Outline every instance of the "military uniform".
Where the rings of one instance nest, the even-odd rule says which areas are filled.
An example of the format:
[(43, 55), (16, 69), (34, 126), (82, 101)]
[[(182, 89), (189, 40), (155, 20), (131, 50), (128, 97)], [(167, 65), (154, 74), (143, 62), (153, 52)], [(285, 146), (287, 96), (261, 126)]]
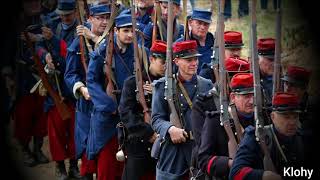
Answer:
[[(161, 147), (160, 156), (157, 165), (157, 179), (162, 180), (175, 180), (184, 178), (188, 176), (189, 169), (191, 162), (191, 154), (194, 143), (193, 138), (189, 138), (185, 143), (173, 144), (167, 129), (174, 125), (169, 121), (169, 115), (170, 115), (167, 101), (164, 98), (164, 94), (165, 78), (162, 78), (155, 82), (152, 106), (152, 127), (160, 136), (162, 142)], [(198, 94), (205, 92), (212, 88), (212, 83), (209, 81), (199, 76), (194, 75), (191, 80), (183, 81), (178, 74), (178, 77), (186, 91), (192, 102), (195, 100)], [(185, 131), (192, 137), (191, 113), (191, 109), (179, 87), (177, 94), (178, 110)], [(194, 41), (191, 43), (185, 41), (176, 43), (173, 53), (179, 54), (180, 52), (190, 50), (194, 53), (196, 53), (196, 42)], [(184, 57), (183, 53), (180, 57)], [(177, 82), (175, 84), (178, 88)], [(175, 52), (176, 48), (178, 52)]]
[[(116, 126), (119, 121), (119, 115), (115, 114), (121, 95), (120, 93), (116, 93), (116, 102), (110, 96), (106, 94), (105, 87), (106, 87), (105, 80), (105, 60), (107, 43), (105, 41), (100, 47), (90, 54), (90, 59), (87, 77), (87, 86), (94, 105), (91, 120), (87, 151), (87, 155), (88, 159), (92, 159), (97, 158), (98, 162), (98, 178), (105, 179), (111, 177), (121, 177), (123, 163), (118, 162), (115, 157), (118, 147)], [(115, 90), (121, 90), (123, 86), (124, 80), (133, 74), (134, 66), (134, 56), (133, 44), (128, 44), (125, 52), (121, 52), (121, 51), (117, 44), (117, 38), (115, 35), (114, 42), (114, 49), (112, 65), (112, 69), (115, 81)], [(120, 14), (115, 20), (115, 27), (120, 28), (132, 25), (131, 16), (127, 14)]]
[[(46, 63), (45, 57), (49, 53), (51, 54), (55, 70), (45, 68), (52, 81), (52, 85), (57, 92), (62, 94), (61, 95), (64, 99), (65, 104), (68, 106), (68, 110), (72, 117), (64, 121), (58, 112), (57, 108), (51, 96), (47, 96), (45, 103), (45, 111), (48, 112), (48, 133), (51, 156), (53, 160), (57, 162), (56, 175), (63, 179), (67, 179), (67, 174), (65, 167), (64, 160), (69, 158), (70, 160), (69, 177), (73, 177), (80, 178), (78, 167), (78, 164), (75, 153), (74, 129), (75, 117), (75, 100), (71, 92), (68, 88), (64, 80), (64, 74), (66, 66), (66, 62), (65, 60), (67, 52), (67, 48), (76, 36), (76, 18), (69, 26), (61, 22), (55, 27), (49, 26), (53, 31), (54, 35), (50, 40), (44, 40), (37, 44), (37, 52), (43, 63)], [(63, 15), (73, 13), (76, 5), (74, 0), (59, 0), (56, 11), (59, 15)]]
[[(280, 133), (277, 129), (274, 124), (264, 127), (265, 135), (265, 141), (273, 163), (275, 167), (276, 173), (282, 176), (284, 175), (284, 167), (289, 167), (298, 168), (303, 167), (304, 163), (304, 147), (301, 134), (300, 135), (299, 129), (293, 136), (286, 136)], [(264, 155), (260, 145), (256, 140), (255, 132), (255, 128), (252, 126), (248, 126), (245, 130), (245, 135), (240, 145), (235, 158), (229, 174), (229, 179), (262, 179), (264, 171), (264, 167), (263, 163)], [(299, 104), (297, 95), (286, 93), (276, 93), (273, 99), (272, 105), (273, 111), (279, 112), (292, 112), (299, 111)], [(284, 156), (281, 154), (281, 150), (284, 154)], [(276, 142), (277, 140), (279, 144), (279, 147)], [(289, 177), (281, 177), (285, 179)], [(289, 121), (289, 119), (285, 119), (285, 120)], [(291, 118), (290, 121), (294, 121)]]
[[(192, 119), (192, 124), (196, 145), (193, 152), (193, 167), (197, 169), (201, 169), (201, 171), (195, 171), (198, 175), (200, 179), (204, 179), (204, 174), (212, 178), (213, 177), (219, 179), (227, 179), (229, 171), (228, 160), (229, 162), (228, 151), (228, 137), (223, 126), (221, 125), (220, 118), (220, 113), (217, 107), (219, 107), (219, 96), (216, 87), (207, 92), (199, 95), (196, 100), (193, 109), (191, 117)], [(249, 93), (253, 93), (253, 78), (252, 74), (246, 73), (238, 73), (232, 78), (230, 87), (233, 89), (234, 93), (240, 93), (244, 94)], [(237, 111), (237, 115), (239, 120), (240, 126), (243, 128), (253, 124), (253, 113), (247, 114)], [(236, 136), (234, 120), (230, 118), (231, 127)]]
[[(125, 138), (124, 147), (127, 157), (123, 174), (123, 179), (138, 180), (142, 178), (149, 179), (155, 179), (155, 174), (156, 160), (150, 157), (150, 151), (152, 147), (152, 143), (149, 142), (149, 139), (153, 136), (154, 132), (150, 124), (144, 122), (143, 115), (143, 111), (142, 107), (135, 97), (137, 97), (136, 88), (137, 88), (135, 76), (130, 76), (124, 83), (124, 87), (123, 87), (120, 101), (119, 106), (119, 111), (121, 119), (125, 127), (127, 134)], [(166, 59), (166, 46), (165, 42), (157, 41), (152, 45), (151, 51), (152, 57), (157, 57), (162, 59)], [(148, 75), (145, 71), (143, 71), (143, 82), (148, 81), (148, 77), (149, 75), (151, 81), (158, 80), (160, 77), (153, 76), (149, 69)], [(147, 105), (151, 110), (152, 95), (147, 94), (145, 97)]]
[[(88, 175), (96, 172), (96, 164), (94, 160), (88, 160), (85, 154), (90, 127), (90, 121), (93, 104), (91, 100), (87, 100), (80, 94), (79, 89), (81, 87), (85, 87), (86, 81), (86, 76), (84, 68), (80, 58), (80, 46), (79, 37), (77, 37), (69, 47), (66, 60), (67, 64), (64, 79), (70, 91), (72, 91), (74, 96), (77, 100), (76, 105), (75, 140), (76, 150), (76, 158), (82, 158), (82, 160), (80, 172), (82, 176)], [(95, 5), (90, 7), (90, 15), (92, 16), (110, 13), (109, 6), (105, 5)], [(94, 47), (94, 42), (89, 40), (91, 47)], [(90, 61), (88, 54), (86, 54), (87, 61), (86, 64)]]
[[(153, 24), (151, 21), (150, 23), (146, 25), (143, 31), (145, 39), (145, 43), (144, 46), (150, 49), (152, 44), (152, 40)], [(173, 28), (173, 42), (182, 37), (184, 32), (184, 27), (182, 24), (178, 24), (177, 18), (174, 19)], [(167, 41), (167, 22), (164, 21), (159, 17), (161, 19), (159, 23), (158, 21), (158, 24), (161, 23), (163, 35), (162, 33), (163, 40), (161, 37), (159, 29), (159, 25), (157, 25), (157, 40), (160, 40)], [(180, 6), (180, 0), (175, 0), (172, 2), (176, 4), (179, 6)], [(168, 1), (162, 0), (160, 0), (160, 4), (162, 2), (166, 2)]]

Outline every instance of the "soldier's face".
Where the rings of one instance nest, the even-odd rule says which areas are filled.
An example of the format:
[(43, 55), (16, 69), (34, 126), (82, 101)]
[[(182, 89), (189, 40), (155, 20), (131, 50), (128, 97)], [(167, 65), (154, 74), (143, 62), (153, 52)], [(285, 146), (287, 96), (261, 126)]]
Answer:
[(146, 8), (153, 5), (154, 1), (155, 0), (138, 0), (137, 2), (136, 0), (137, 6), (138, 7), (143, 9), (144, 8)]
[(268, 58), (261, 56), (259, 56), (259, 65), (261, 74), (265, 76), (269, 76), (273, 75), (274, 67), (273, 60), (268, 59)]
[(271, 118), (275, 127), (278, 131), (280, 133), (283, 135), (288, 136), (292, 136), (296, 134), (298, 128), (299, 114), (300, 113), (294, 112), (288, 112), (284, 113), (272, 112), (271, 114)]
[(225, 51), (225, 59), (228, 59), (230, 57), (240, 57), (241, 55), (241, 48), (226, 48)]
[(186, 59), (179, 58), (175, 58), (175, 62), (176, 64), (179, 68), (179, 74), (183, 75), (181, 76), (188, 75), (186, 76), (191, 76), (195, 74), (196, 74), (198, 66), (198, 59), (197, 57), (194, 57)]
[(131, 44), (133, 41), (133, 31), (131, 26), (127, 26), (129, 27), (124, 27), (117, 29), (116, 27), (116, 33), (117, 37), (121, 43), (126, 44)]
[[(164, 2), (162, 2), (161, 4), (160, 2), (161, 12), (161, 16), (164, 21), (167, 21), (168, 19), (168, 3)], [(180, 7), (177, 5), (173, 3), (173, 17), (175, 17), (179, 14), (180, 10)]]
[(101, 15), (95, 16), (90, 16), (90, 21), (92, 25), (92, 31), (97, 34), (99, 35), (103, 35), (102, 34), (107, 26), (109, 21), (110, 15), (111, 14), (105, 14)]
[(253, 93), (245, 94), (239, 94), (231, 93), (230, 96), (231, 102), (233, 102), (235, 104), (237, 111), (246, 114), (250, 114), (254, 112), (253, 99)]
[(75, 19), (75, 12), (73, 12), (68, 14), (62, 15), (60, 15), (60, 16), (62, 23), (69, 25), (73, 23)]
[(152, 57), (150, 59), (150, 69), (152, 74), (158, 77), (161, 76), (161, 77), (164, 76), (166, 68), (166, 64), (164, 59)]
[(209, 27), (210, 24), (199, 20), (192, 20), (188, 21), (190, 22), (189, 24), (191, 28), (192, 34), (199, 38), (206, 38), (206, 35), (208, 31)]

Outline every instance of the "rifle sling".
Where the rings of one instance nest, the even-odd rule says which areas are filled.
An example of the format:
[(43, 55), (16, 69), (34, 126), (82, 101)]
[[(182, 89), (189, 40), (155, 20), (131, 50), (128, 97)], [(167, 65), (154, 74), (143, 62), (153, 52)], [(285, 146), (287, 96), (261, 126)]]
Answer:
[(192, 102), (186, 90), (180, 80), (178, 80), (178, 84), (180, 89), (181, 89), (182, 93), (186, 100), (191, 110), (192, 108)]
[(281, 147), (277, 137), (273, 129), (273, 125), (271, 123), (270, 127), (272, 135), (276, 143), (277, 147), (286, 163), (288, 162), (288, 161)]

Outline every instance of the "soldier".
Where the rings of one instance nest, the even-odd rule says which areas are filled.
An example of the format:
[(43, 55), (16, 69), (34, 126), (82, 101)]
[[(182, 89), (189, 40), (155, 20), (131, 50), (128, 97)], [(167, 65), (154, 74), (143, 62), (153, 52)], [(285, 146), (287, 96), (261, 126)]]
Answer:
[(259, 66), (261, 78), (261, 84), (264, 96), (266, 101), (266, 105), (269, 106), (271, 105), (273, 82), (274, 63), (275, 43), (275, 39), (271, 38), (259, 38), (257, 44), (258, 48), (259, 62)]
[[(166, 0), (159, 0), (160, 4), (161, 12), (161, 16), (160, 21), (156, 21), (158, 22), (157, 27), (157, 40), (160, 40), (167, 41), (167, 29), (166, 31), (168, 16), (168, 1)], [(173, 0), (173, 9), (174, 19), (173, 42), (174, 42), (178, 39), (183, 36), (184, 30), (184, 26), (180, 24), (178, 24), (177, 17), (180, 11), (180, 0)], [(145, 28), (143, 32), (145, 36), (145, 42), (144, 46), (148, 48), (150, 48), (152, 44), (153, 39), (152, 38), (153, 27), (153, 23), (149, 23)], [(159, 33), (162, 32), (162, 34)]]
[[(66, 60), (67, 62), (66, 71), (64, 77), (64, 79), (69, 89), (69, 90), (73, 92), (74, 96), (77, 100), (76, 107), (75, 139), (76, 149), (76, 159), (82, 157), (80, 172), (81, 176), (84, 176), (89, 179), (93, 179), (93, 173), (95, 173), (96, 169), (94, 160), (88, 160), (85, 154), (85, 150), (87, 145), (87, 141), (90, 127), (90, 120), (92, 108), (93, 105), (89, 94), (86, 85), (86, 76), (84, 67), (81, 63), (80, 54), (80, 45), (79, 38), (77, 37), (69, 47)], [(91, 25), (91, 31), (86, 27), (82, 25), (77, 25), (77, 32), (78, 36), (82, 36), (88, 39), (91, 46), (93, 48), (98, 36), (102, 35), (108, 23), (110, 16), (110, 10), (109, 6), (105, 5), (94, 5), (90, 7), (90, 14), (89, 21)], [(87, 54), (86, 53), (86, 57), (89, 58)]]
[(139, 24), (139, 29), (143, 31), (146, 25), (147, 25), (151, 22), (152, 22), (151, 16), (155, 13), (154, 8), (154, 0), (138, 0), (136, 1), (137, 5), (137, 21)]
[[(74, 128), (74, 112), (75, 114), (74, 106), (75, 100), (71, 92), (67, 87), (64, 81), (64, 75), (66, 63), (65, 59), (67, 51), (67, 46), (71, 44), (76, 34), (75, 4), (75, 0), (59, 0), (56, 11), (61, 18), (61, 22), (57, 26), (52, 29), (48, 27), (42, 27), (43, 42), (38, 43), (37, 52), (42, 61), (46, 63), (45, 69), (51, 79), (52, 77), (52, 84), (69, 108), (68, 110), (71, 114), (71, 118), (64, 120), (62, 118), (58, 112), (57, 108), (53, 101), (52, 97), (48, 96), (45, 102), (45, 111), (48, 112), (48, 133), (51, 156), (54, 161), (56, 161), (56, 176), (62, 179), (67, 179), (69, 177), (81, 178), (78, 167), (78, 162), (75, 155)], [(64, 160), (68, 158), (70, 159), (69, 171), (67, 175)]]
[[(226, 31), (224, 32), (225, 52), (225, 59), (227, 59), (230, 57), (237, 57), (237, 58), (241, 57), (241, 52), (242, 48), (244, 45), (242, 39), (242, 34), (241, 32), (233, 31)], [(212, 62), (202, 65), (199, 75), (207, 79), (209, 79), (213, 82), (212, 83), (216, 82), (216, 78), (214, 74), (214, 68), (216, 68), (216, 66), (212, 64)], [(219, 52), (214, 52), (217, 53)]]
[[(130, 76), (124, 83), (124, 85), (119, 106), (120, 117), (128, 133), (125, 145), (125, 149), (127, 156), (125, 167), (123, 174), (123, 179), (138, 180), (142, 178), (150, 180), (155, 178), (155, 169), (156, 161), (150, 157), (150, 151), (153, 143), (156, 137), (156, 133), (152, 130), (151, 124), (144, 122), (142, 110), (136, 98), (136, 85), (135, 76)], [(143, 72), (143, 79), (146, 84), (144, 84), (144, 89), (147, 93), (146, 97), (148, 106), (151, 107), (152, 97), (152, 86), (149, 82), (148, 73), (152, 82), (164, 76), (165, 71), (166, 49), (166, 43), (162, 41), (157, 41), (151, 46), (149, 73)]]
[[(199, 62), (198, 69), (197, 73), (199, 73), (202, 66), (202, 64), (211, 62), (211, 58), (213, 51), (214, 39), (215, 41), (213, 34), (210, 32), (208, 32), (209, 27), (212, 21), (211, 19), (212, 13), (212, 12), (200, 9), (194, 9), (192, 14), (188, 23), (191, 28), (191, 31), (189, 35), (191, 41), (192, 40), (196, 40), (198, 45), (198, 52), (203, 55), (198, 58)], [(177, 40), (178, 41), (183, 41), (184, 37)]]
[(123, 164), (116, 160), (115, 155), (117, 151), (118, 145), (116, 133), (116, 125), (119, 121), (119, 117), (116, 111), (121, 95), (120, 93), (123, 86), (124, 80), (133, 74), (134, 66), (134, 59), (132, 23), (131, 16), (127, 14), (120, 14), (115, 20), (115, 29), (114, 48), (112, 62), (111, 66), (112, 72), (110, 72), (114, 79), (113, 83), (115, 88), (113, 92), (116, 97), (113, 99), (110, 95), (106, 94), (105, 88), (105, 70), (106, 72), (105, 62), (106, 52), (107, 43), (105, 42), (101, 44), (99, 48), (92, 53), (88, 68), (87, 81), (88, 90), (94, 105), (91, 120), (91, 128), (89, 134), (87, 153), (88, 159), (92, 159), (97, 158), (98, 163), (97, 168), (98, 179), (119, 178), (121, 177), (122, 169)]
[(167, 101), (164, 98), (165, 77), (160, 79), (155, 83), (152, 106), (152, 127), (160, 136), (162, 142), (160, 155), (157, 166), (157, 179), (161, 180), (164, 179), (168, 180), (187, 179), (190, 165), (192, 147), (194, 143), (192, 134), (191, 119), (190, 119), (192, 102), (193, 102), (199, 93), (205, 92), (212, 88), (212, 83), (208, 80), (196, 75), (198, 61), (197, 58), (200, 54), (198, 54), (196, 41), (193, 40), (189, 41), (176, 42), (173, 47), (173, 53), (174, 61), (178, 68), (178, 73), (175, 85), (176, 85), (177, 92), (175, 92), (177, 100), (180, 103), (178, 109), (181, 122), (184, 125), (182, 129), (174, 126), (169, 120), (169, 109)]
[[(194, 149), (193, 155), (194, 161), (194, 167), (200, 168), (204, 173), (211, 177), (226, 179), (232, 164), (232, 159), (228, 157), (228, 137), (223, 126), (220, 125), (219, 113), (217, 110), (219, 100), (219, 96), (216, 90), (212, 88), (209, 92), (199, 95), (193, 107), (192, 117), (192, 125), (195, 138), (197, 144)], [(235, 132), (235, 123), (239, 124), (242, 130), (249, 125), (253, 125), (254, 120), (253, 117), (253, 77), (252, 73), (246, 73), (236, 73), (232, 78), (230, 84), (231, 91), (230, 96), (230, 106), (234, 105), (236, 112), (236, 119), (230, 119), (233, 131)], [(231, 63), (235, 66), (239, 66), (237, 63)], [(245, 70), (248, 71), (250, 64)], [(229, 71), (233, 70), (229, 66)], [(200, 171), (198, 175), (202, 175)]]
[(302, 137), (298, 129), (299, 113), (301, 112), (299, 108), (299, 99), (295, 94), (287, 93), (276, 93), (273, 98), (272, 103), (272, 110), (271, 117), (273, 124), (264, 128), (267, 149), (270, 153), (271, 159), (274, 165), (277, 173), (270, 171), (265, 171), (263, 163), (264, 155), (260, 146), (256, 139), (254, 126), (250, 126), (245, 129), (245, 135), (240, 145), (230, 171), (229, 178), (232, 179), (262, 179), (266, 178), (275, 179), (281, 179), (284, 174), (284, 168), (289, 167), (298, 168), (303, 167), (304, 160), (303, 145)]
[[(34, 68), (34, 62), (32, 58), (30, 49), (26, 45), (26, 40), (23, 35), (18, 39), (19, 47), (17, 54), (17, 58), (15, 64), (16, 74), (12, 74), (13, 72), (3, 70), (3, 74), (7, 74), (5, 79), (8, 87), (11, 87), (13, 83), (14, 75), (16, 76), (15, 89), (8, 88), (12, 103), (8, 104), (11, 112), (13, 109), (14, 130), (14, 136), (22, 147), (23, 157), (23, 163), (27, 166), (31, 167), (40, 164), (49, 162), (48, 158), (43, 153), (41, 149), (43, 144), (43, 139), (47, 134), (47, 115), (44, 111), (43, 105), (45, 99), (44, 95), (35, 90), (30, 92), (35, 84), (38, 84), (39, 77)], [(24, 1), (23, 4), (24, 10), (21, 16), (20, 22), (23, 22), (19, 30), (23, 31), (26, 30), (32, 42), (33, 43), (39, 40), (37, 34), (41, 32), (40, 27), (35, 25), (40, 23), (41, 3), (39, 0), (34, 1)], [(29, 144), (33, 137), (33, 152), (29, 149)]]

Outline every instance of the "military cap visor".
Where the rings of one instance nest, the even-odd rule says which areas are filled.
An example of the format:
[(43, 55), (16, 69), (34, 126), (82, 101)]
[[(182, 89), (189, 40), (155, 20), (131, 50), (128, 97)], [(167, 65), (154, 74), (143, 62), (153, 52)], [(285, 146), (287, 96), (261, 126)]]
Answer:
[(253, 94), (254, 92), (254, 88), (252, 87), (253, 88), (248, 88), (236, 89), (232, 89), (232, 92), (239, 95)]
[(72, 13), (75, 12), (75, 9), (71, 10), (62, 10), (56, 9), (55, 12), (59, 15), (67, 15)]
[(302, 87), (306, 87), (308, 83), (307, 81), (303, 80), (298, 80), (290, 77), (286, 75), (280, 79), (286, 82), (290, 83), (296, 86)]

